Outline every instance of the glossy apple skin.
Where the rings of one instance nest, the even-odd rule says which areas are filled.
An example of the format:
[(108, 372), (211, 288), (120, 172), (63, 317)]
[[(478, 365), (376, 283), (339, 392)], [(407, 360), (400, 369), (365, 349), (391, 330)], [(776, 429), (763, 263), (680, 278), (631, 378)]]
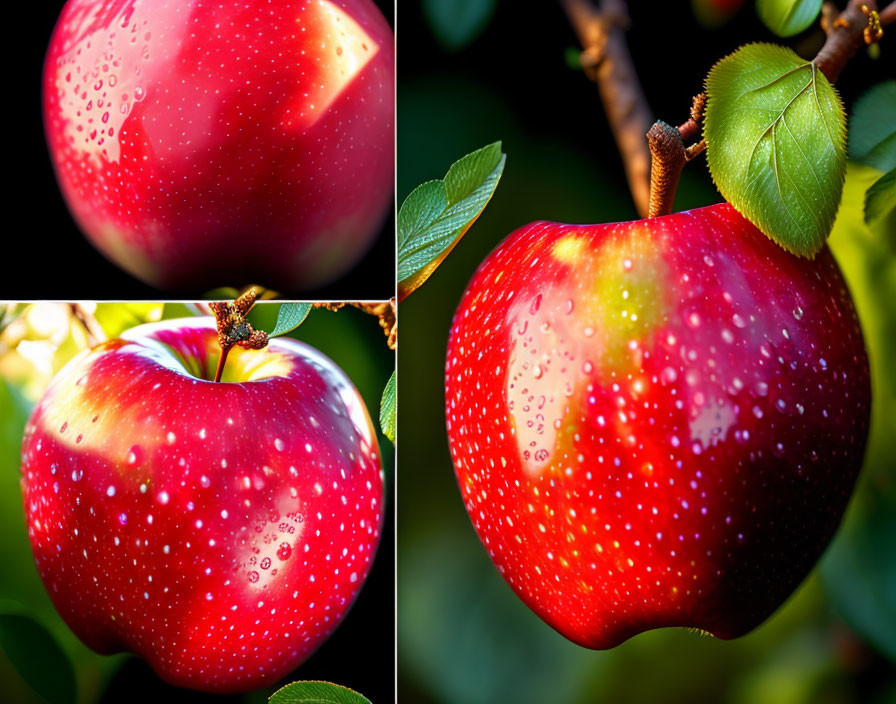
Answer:
[(475, 529), (501, 574), (532, 611), (569, 639), (593, 649), (611, 648), (643, 630), (666, 626), (694, 626), (726, 640), (744, 634), (766, 619), (802, 581), (831, 539), (850, 497), (862, 459), (869, 425), (870, 393), (868, 362), (852, 300), (827, 248), (810, 261), (786, 254), (726, 204), (639, 222), (580, 226), (538, 222), (515, 231), (482, 264), (467, 287), (453, 321), (447, 355), (446, 390), (448, 436), (459, 487)]
[(252, 380), (219, 384), (194, 377), (184, 369), (212, 378), (218, 354), (212, 322), (193, 319), (140, 326), (73, 359), (54, 379), (27, 424), (22, 455), (22, 484), (28, 529), (37, 569), (59, 613), (83, 642), (100, 653), (130, 651), (142, 656), (168, 683), (205, 691), (238, 692), (272, 684), (298, 666), (331, 634), (349, 609), (370, 569), (382, 528), (383, 483), (378, 445), (364, 403), (343, 372), (322, 354), (297, 341), (277, 337), (264, 351), (232, 350), (224, 374)]
[(112, 261), (141, 280), (165, 289), (201, 290), (224, 285), (258, 283), (287, 292), (325, 284), (351, 268), (368, 249), (392, 202), (393, 168), (394, 41), (390, 27), (371, 0), (311, 0), (203, 2), (199, 0), (71, 0), (65, 5), (53, 35), (43, 70), (43, 108), (47, 141), (61, 190), (76, 221), (93, 244)]

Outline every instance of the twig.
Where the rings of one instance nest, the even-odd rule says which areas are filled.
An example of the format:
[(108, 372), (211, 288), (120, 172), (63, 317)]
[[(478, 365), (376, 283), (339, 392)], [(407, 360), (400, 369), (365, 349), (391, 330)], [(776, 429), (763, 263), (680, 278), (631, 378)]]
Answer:
[(883, 16), (878, 13), (875, 0), (849, 0), (847, 7), (839, 14), (829, 5), (823, 6), (822, 25), (826, 33), (826, 40), (813, 62), (831, 83), (835, 82), (845, 65), (863, 44), (873, 44), (880, 40), (883, 34), (882, 26), (896, 21), (896, 3), (891, 3), (883, 10)]
[(77, 319), (86, 332), (88, 346), (93, 347), (101, 342), (104, 342), (107, 338), (104, 331), (94, 316), (85, 309), (81, 303), (69, 303), (71, 313), (75, 319)]
[(581, 58), (587, 76), (598, 85), (603, 105), (625, 168), (630, 190), (638, 212), (643, 217), (648, 212), (650, 194), (649, 185), (650, 155), (644, 136), (654, 120), (637, 76), (625, 39), (625, 32), (628, 22), (628, 12), (624, 0), (602, 0), (598, 8), (591, 0), (559, 0), (584, 49)]
[(314, 303), (312, 307), (336, 311), (347, 305), (354, 307), (378, 318), (379, 323), (387, 339), (387, 344), (390, 350), (395, 350), (397, 346), (397, 331), (396, 298), (387, 301), (375, 302)]

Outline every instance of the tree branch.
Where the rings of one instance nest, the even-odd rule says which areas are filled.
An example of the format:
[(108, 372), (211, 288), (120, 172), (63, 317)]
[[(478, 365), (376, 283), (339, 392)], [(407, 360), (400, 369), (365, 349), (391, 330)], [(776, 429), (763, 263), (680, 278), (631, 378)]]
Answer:
[(397, 349), (397, 329), (396, 298), (387, 301), (367, 302), (324, 302), (311, 304), (315, 308), (321, 308), (331, 311), (336, 311), (347, 305), (358, 309), (377, 318), (380, 326), (383, 330), (387, 340), (387, 345), (391, 351)]
[(883, 32), (882, 27), (885, 18), (891, 23), (895, 18), (896, 12), (893, 8), (896, 3), (890, 3), (884, 11), (884, 19), (878, 14), (875, 0), (849, 0), (847, 7), (835, 17), (836, 10), (827, 4), (823, 7), (822, 24), (827, 36), (824, 45), (812, 61), (832, 84), (837, 80), (842, 69), (863, 44), (873, 44), (881, 39)]
[(598, 8), (591, 0), (559, 0), (584, 49), (581, 58), (587, 76), (597, 84), (605, 111), (625, 168), (630, 190), (638, 212), (643, 218), (648, 212), (650, 193), (649, 184), (650, 156), (644, 136), (654, 121), (636, 73), (625, 39), (625, 30), (628, 24), (628, 12), (624, 0), (602, 0)]
[(879, 15), (880, 21), (882, 26), (886, 26), (895, 22), (896, 22), (896, 1), (895, 1), (888, 4), (884, 9), (880, 10)]

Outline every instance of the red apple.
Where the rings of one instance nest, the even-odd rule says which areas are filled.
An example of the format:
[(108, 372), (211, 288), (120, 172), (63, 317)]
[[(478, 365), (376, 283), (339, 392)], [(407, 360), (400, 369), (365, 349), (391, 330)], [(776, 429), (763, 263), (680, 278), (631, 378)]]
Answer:
[(276, 338), (261, 352), (232, 348), (222, 383), (212, 381), (220, 351), (212, 321), (192, 319), (140, 326), (73, 359), (54, 379), (26, 426), (22, 458), (23, 495), (29, 534), (38, 571), (61, 617), (86, 644), (101, 653), (131, 651), (145, 658), (162, 678), (175, 685), (210, 691), (244, 691), (271, 684), (299, 665), (331, 634), (349, 609), (370, 569), (382, 528), (383, 483), (378, 445), (363, 401), (344, 373), (318, 351), (292, 339)]
[(289, 291), (325, 284), (350, 268), (366, 252), (392, 203), (393, 157), (394, 48), (392, 31), (372, 0), (304, 0), (221, 2), (194, 0), (68, 0), (53, 35), (44, 67), (43, 102), (47, 140), (61, 189), (73, 215), (91, 242), (109, 259), (143, 281), (167, 289), (196, 289), (254, 282)]
[(726, 203), (650, 220), (606, 225), (529, 224), (509, 236), (483, 263), (468, 286), (454, 318), (447, 355), (446, 398), (450, 448), (465, 505), (480, 538), (499, 571), (529, 607), (565, 636), (586, 647), (607, 649), (642, 631), (663, 626), (691, 626), (725, 639), (742, 635), (766, 619), (801, 582), (828, 544), (840, 520), (860, 468), (869, 424), (869, 370), (860, 328), (842, 276), (827, 248), (811, 260), (796, 258), (774, 244)]

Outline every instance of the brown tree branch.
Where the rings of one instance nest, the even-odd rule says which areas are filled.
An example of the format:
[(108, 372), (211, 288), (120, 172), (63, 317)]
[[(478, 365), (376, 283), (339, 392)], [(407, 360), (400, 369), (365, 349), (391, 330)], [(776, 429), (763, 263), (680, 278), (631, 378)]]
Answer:
[[(822, 25), (826, 33), (826, 42), (812, 61), (832, 84), (837, 80), (842, 69), (863, 44), (873, 44), (880, 40), (883, 34), (882, 26), (885, 22), (878, 13), (875, 0), (849, 0), (847, 7), (836, 16), (830, 5), (823, 6)], [(885, 18), (891, 22), (890, 15), (896, 14), (893, 8), (896, 3), (890, 3), (885, 10)]]
[(896, 1), (889, 3), (884, 9), (880, 10), (879, 15), (880, 21), (882, 26), (886, 26), (895, 22), (896, 22)]
[(328, 302), (312, 304), (314, 308), (321, 308), (332, 311), (336, 311), (347, 305), (353, 307), (378, 318), (379, 325), (383, 330), (387, 340), (387, 345), (391, 351), (397, 349), (397, 329), (396, 298), (386, 301), (364, 302), (340, 302), (336, 303)]
[(86, 310), (82, 304), (73, 302), (69, 304), (70, 312), (75, 319), (79, 321), (86, 333), (88, 346), (93, 347), (107, 339), (104, 331), (94, 316)]
[(648, 212), (650, 195), (649, 182), (650, 156), (644, 136), (654, 120), (636, 73), (625, 39), (625, 30), (628, 24), (628, 12), (624, 0), (602, 0), (599, 7), (590, 0), (559, 0), (584, 49), (581, 58), (587, 76), (597, 84), (605, 111), (625, 168), (630, 190), (638, 212), (643, 218)]

